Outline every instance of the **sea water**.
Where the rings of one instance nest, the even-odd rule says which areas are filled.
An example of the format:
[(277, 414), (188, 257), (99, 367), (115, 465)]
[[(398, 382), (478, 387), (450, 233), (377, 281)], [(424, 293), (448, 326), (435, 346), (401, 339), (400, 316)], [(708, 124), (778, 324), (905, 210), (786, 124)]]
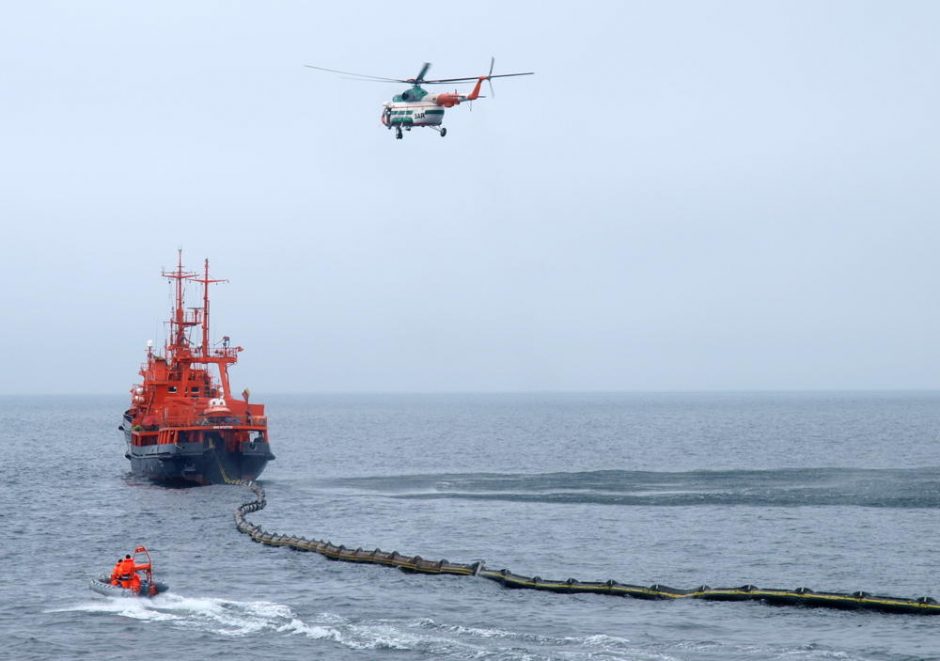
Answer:
[[(940, 597), (940, 393), (553, 394), (273, 396), (258, 395), (267, 405), (275, 460), (262, 475), (269, 506), (248, 517), (268, 530), (456, 562), (486, 561), (486, 566), (554, 579), (608, 580), (680, 587), (739, 585)], [(257, 545), (234, 529), (232, 511), (252, 493), (235, 486), (165, 488), (131, 476), (118, 426), (125, 402), (119, 397), (0, 397), (0, 439), (4, 460), (4, 503), (0, 510), (0, 659), (242, 659), (581, 659), (700, 660), (940, 659), (940, 618), (771, 606), (753, 602), (654, 601), (509, 590), (480, 578), (406, 574), (394, 569), (329, 561), (319, 555)], [(172, 591), (147, 601), (92, 594), (86, 583), (141, 542), (153, 551), (157, 579), (169, 583)]]

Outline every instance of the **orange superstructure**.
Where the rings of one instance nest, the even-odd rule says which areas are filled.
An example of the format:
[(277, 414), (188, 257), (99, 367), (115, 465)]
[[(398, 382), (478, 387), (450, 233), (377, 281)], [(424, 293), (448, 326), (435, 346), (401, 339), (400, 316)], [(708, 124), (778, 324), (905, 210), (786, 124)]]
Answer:
[[(163, 276), (174, 282), (175, 302), (164, 352), (156, 352), (148, 341), (147, 358), (139, 371), (143, 381), (131, 388), (131, 406), (125, 413), (121, 428), (125, 434), (128, 458), (135, 473), (160, 481), (184, 481), (205, 484), (226, 482), (239, 479), (255, 479), (274, 456), (270, 450), (264, 404), (250, 403), (248, 388), (236, 400), (232, 395), (227, 367), (236, 363), (241, 346), (231, 346), (228, 335), (215, 345), (210, 343), (210, 314), (209, 285), (225, 281), (210, 278), (207, 259), (202, 274), (184, 271), (180, 252), (176, 270), (163, 272)], [(202, 284), (202, 307), (185, 308), (184, 303), (186, 282)], [(201, 332), (198, 344), (193, 341), (191, 335), (197, 327)]]

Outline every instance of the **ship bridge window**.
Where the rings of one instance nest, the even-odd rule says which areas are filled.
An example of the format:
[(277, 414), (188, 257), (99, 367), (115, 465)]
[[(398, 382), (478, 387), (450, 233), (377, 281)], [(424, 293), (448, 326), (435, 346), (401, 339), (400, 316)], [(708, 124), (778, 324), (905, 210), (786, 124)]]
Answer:
[(197, 386), (194, 386), (190, 388), (190, 392), (193, 394), (198, 394), (200, 390), (201, 389)]
[(172, 393), (176, 393), (177, 391), (177, 390), (176, 386), (169, 386), (168, 388), (168, 392)]

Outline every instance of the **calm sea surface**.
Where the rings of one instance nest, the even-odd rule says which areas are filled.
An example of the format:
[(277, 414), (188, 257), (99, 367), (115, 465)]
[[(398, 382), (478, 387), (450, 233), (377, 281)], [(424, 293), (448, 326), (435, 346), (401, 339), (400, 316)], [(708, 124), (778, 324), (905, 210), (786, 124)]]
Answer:
[[(575, 394), (403, 396), (261, 396), (267, 404), (276, 459), (262, 476), (269, 507), (249, 517), (269, 530), (453, 561), (485, 560), (487, 565), (529, 575), (689, 587), (738, 585), (879, 593), (905, 597), (940, 594), (940, 393), (765, 393), (757, 394)], [(232, 512), (252, 494), (232, 486), (167, 489), (131, 477), (118, 426), (125, 402), (121, 397), (0, 397), (5, 505), (0, 510), (0, 659), (242, 659), (571, 659), (709, 660), (940, 659), (940, 618), (773, 607), (758, 603), (658, 602), (507, 590), (483, 579), (408, 575), (393, 569), (332, 562), (318, 556), (256, 545), (234, 529)], [(159, 579), (169, 583), (172, 591), (149, 601), (102, 597), (89, 591), (87, 582), (139, 542), (151, 547)]]

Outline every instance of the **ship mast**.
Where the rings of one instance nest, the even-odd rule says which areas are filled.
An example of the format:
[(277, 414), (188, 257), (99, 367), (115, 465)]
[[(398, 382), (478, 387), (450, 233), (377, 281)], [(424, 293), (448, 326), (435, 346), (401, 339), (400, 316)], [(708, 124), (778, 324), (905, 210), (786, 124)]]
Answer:
[(175, 280), (175, 304), (174, 313), (170, 323), (170, 330), (167, 349), (169, 354), (176, 361), (188, 346), (188, 340), (186, 334), (186, 329), (196, 324), (195, 318), (186, 319), (184, 304), (184, 281), (194, 278), (197, 274), (183, 271), (181, 247), (178, 251), (178, 263), (175, 271), (163, 271), (162, 275), (170, 280)]
[(209, 279), (209, 261), (205, 258), (204, 265), (204, 274), (203, 278), (193, 278), (195, 281), (203, 284), (203, 300), (202, 323), (202, 356), (209, 357), (209, 284), (228, 282), (223, 279)]
[(194, 275), (191, 279), (203, 285), (203, 306), (201, 312), (202, 343), (198, 355), (191, 358), (192, 362), (199, 362), (207, 365), (213, 362), (218, 367), (221, 390), (220, 394), (223, 398), (230, 394), (230, 389), (227, 368), (228, 364), (235, 363), (237, 359), (236, 353), (242, 349), (239, 347), (229, 348), (227, 336), (224, 341), (223, 349), (212, 350), (210, 346), (209, 334), (210, 330), (210, 310), (209, 285), (228, 281), (224, 279), (214, 279), (209, 277), (209, 260), (205, 258), (203, 275), (201, 278)]
[[(175, 282), (175, 304), (170, 324), (170, 331), (167, 343), (167, 355), (176, 371), (177, 377), (186, 383), (191, 365), (195, 363), (208, 365), (213, 363), (218, 367), (222, 397), (226, 396), (230, 391), (227, 369), (227, 365), (237, 362), (237, 353), (241, 351), (242, 347), (229, 347), (227, 336), (222, 348), (213, 350), (210, 346), (209, 335), (210, 331), (209, 318), (210, 303), (209, 296), (209, 285), (228, 281), (209, 277), (209, 259), (204, 260), (204, 270), (201, 278), (197, 273), (183, 271), (181, 249), (178, 249), (178, 265), (174, 271), (163, 271), (163, 276)], [(191, 308), (188, 315), (184, 305), (184, 284), (186, 280), (201, 283), (203, 287), (203, 308)], [(189, 329), (198, 325), (202, 327), (202, 345), (195, 349), (191, 346), (188, 334)]]

